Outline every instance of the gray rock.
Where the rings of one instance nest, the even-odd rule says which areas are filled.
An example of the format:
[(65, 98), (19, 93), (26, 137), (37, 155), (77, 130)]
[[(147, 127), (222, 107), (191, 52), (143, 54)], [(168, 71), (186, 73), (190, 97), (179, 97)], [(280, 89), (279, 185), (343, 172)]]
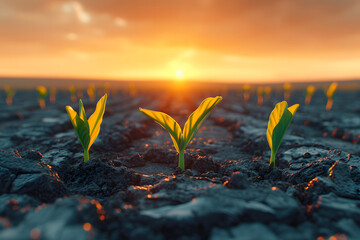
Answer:
[(197, 171), (200, 173), (203, 173), (212, 171), (216, 171), (216, 166), (213, 159), (212, 158), (199, 156), (194, 162), (192, 166), (192, 170)]
[(15, 175), (13, 174), (11, 174), (10, 170), (9, 170), (6, 168), (0, 167), (0, 194), (8, 192), (8, 190), (11, 184), (15, 177)]
[(9, 169), (11, 172), (16, 173), (22, 174), (23, 173), (42, 173), (46, 168), (38, 163), (38, 161), (34, 160), (16, 157), (12, 155), (7, 154), (0, 152), (0, 165), (1, 167)]
[(249, 183), (246, 176), (243, 174), (239, 172), (238, 173), (234, 173), (231, 177), (228, 184), (227, 183), (227, 187), (231, 188), (244, 189), (248, 187), (249, 185)]
[[(81, 216), (83, 213), (78, 210), (78, 206), (83, 206), (83, 211), (87, 212), (91, 211), (96, 214), (96, 207), (89, 203), (85, 205), (75, 198), (70, 198), (66, 199), (58, 199), (54, 204), (43, 206), (37, 211), (30, 211), (19, 225), (0, 231), (0, 239), (29, 239), (31, 230), (37, 228), (40, 233), (41, 239), (56, 240), (67, 240), (71, 239), (84, 240), (88, 240), (88, 232), (84, 231), (83, 224), (90, 220), (81, 220)], [(96, 237), (96, 230), (95, 232), (94, 239), (101, 239)]]
[(45, 164), (39, 157), (42, 153), (32, 152), (30, 154), (34, 159), (29, 159), (17, 157), (3, 153), (0, 153), (0, 180), (2, 184), (1, 192), (6, 193), (28, 194), (44, 202), (52, 202), (58, 197), (64, 196), (66, 194), (66, 190), (64, 184), (60, 179), (55, 171), (51, 169), (51, 166)]
[(12, 184), (11, 193), (23, 194), (27, 194), (32, 196), (44, 202), (52, 202), (58, 197), (65, 196), (66, 192), (64, 184), (57, 178), (48, 174), (40, 173), (35, 174), (22, 174), (17, 177)]
[(260, 239), (267, 240), (275, 240), (279, 239), (266, 225), (259, 223), (245, 223), (229, 229), (227, 230), (216, 228), (212, 231), (211, 235), (210, 240), (226, 240), (224, 239), (233, 240), (256, 240)]
[(317, 159), (322, 156), (324, 156), (330, 152), (327, 150), (315, 147), (299, 147), (297, 148), (292, 148), (284, 152), (283, 153), (283, 159), (289, 161), (289, 162), (295, 160), (301, 159), (302, 161), (305, 159), (310, 159), (307, 162), (316, 160)]

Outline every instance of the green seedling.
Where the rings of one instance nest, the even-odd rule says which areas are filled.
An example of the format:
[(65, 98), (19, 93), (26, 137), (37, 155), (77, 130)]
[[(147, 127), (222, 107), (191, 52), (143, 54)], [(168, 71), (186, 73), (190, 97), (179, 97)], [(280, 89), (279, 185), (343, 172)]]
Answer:
[(263, 100), (264, 88), (260, 86), (257, 88), (257, 99), (258, 97), (257, 105), (260, 106), (263, 104)]
[(87, 92), (87, 93), (91, 102), (94, 102), (95, 100), (95, 86), (92, 84), (88, 87)]
[(7, 96), (6, 97), (6, 101), (7, 105), (12, 105), (14, 94), (15, 96), (16, 90), (11, 88), (9, 85), (5, 85), (4, 88), (5, 91)]
[(130, 84), (128, 87), (128, 91), (130, 96), (133, 97), (135, 97), (137, 93), (137, 90), (135, 85), (134, 84)]
[(272, 90), (270, 86), (266, 86), (264, 89), (266, 99), (269, 100), (270, 99)]
[(76, 88), (74, 86), (70, 86), (69, 89), (70, 97), (72, 102), (76, 102), (77, 100), (76, 92)]
[(172, 118), (168, 115), (162, 112), (155, 111), (139, 108), (142, 113), (152, 119), (159, 124), (168, 131), (173, 141), (174, 145), (176, 149), (179, 154), (179, 158), (178, 167), (185, 171), (184, 152), (185, 148), (191, 141), (198, 131), (200, 127), (203, 122), (208, 116), (213, 108), (222, 100), (222, 96), (218, 96), (213, 98), (211, 97), (205, 99), (200, 105), (189, 117), (184, 126), (183, 131), (177, 122)]
[(49, 99), (51, 103), (55, 103), (56, 101), (56, 95), (57, 91), (55, 87), (53, 87), (49, 89), (50, 95), (49, 94)]
[(45, 109), (46, 105), (45, 102), (45, 98), (47, 95), (47, 88), (43, 86), (42, 87), (41, 85), (37, 87), (38, 97), (39, 104), (41, 108), (41, 109)]
[(305, 103), (306, 105), (310, 104), (312, 97), (316, 89), (315, 86), (311, 85), (309, 85), (306, 90), (306, 94)]
[(95, 110), (93, 114), (87, 119), (81, 98), (79, 101), (79, 115), (70, 106), (66, 106), (66, 109), (71, 121), (79, 139), (84, 151), (84, 160), (85, 162), (89, 160), (89, 150), (92, 145), (96, 139), (100, 131), (100, 126), (102, 122), (107, 98), (106, 93), (98, 102)]
[(244, 102), (248, 103), (247, 102), (249, 101), (250, 97), (250, 89), (251, 89), (250, 85), (246, 84), (243, 86)]
[(334, 82), (334, 83), (331, 84), (327, 90), (326, 93), (328, 100), (327, 99), (326, 109), (327, 111), (331, 110), (333, 103), (333, 95), (335, 91), (337, 88), (338, 84)]
[(84, 97), (83, 93), (83, 89), (82, 88), (78, 88), (76, 91), (77, 93), (77, 97), (80, 99)]
[(290, 96), (291, 84), (287, 83), (286, 82), (283, 86), (284, 93), (284, 97), (285, 101), (289, 100), (290, 98)]
[(267, 138), (271, 151), (270, 166), (275, 169), (275, 157), (284, 136), (286, 131), (290, 124), (300, 104), (296, 104), (290, 107), (289, 108), (286, 101), (282, 101), (276, 105), (274, 109), (271, 113), (269, 119), (267, 131)]

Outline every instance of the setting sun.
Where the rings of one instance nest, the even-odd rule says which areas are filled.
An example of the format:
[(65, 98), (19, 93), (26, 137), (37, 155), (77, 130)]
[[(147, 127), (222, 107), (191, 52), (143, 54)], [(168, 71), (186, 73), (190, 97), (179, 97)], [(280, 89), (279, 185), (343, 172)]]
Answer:
[(179, 80), (183, 80), (184, 78), (184, 71), (181, 69), (179, 69), (177, 70), (175, 76), (176, 74), (176, 79)]

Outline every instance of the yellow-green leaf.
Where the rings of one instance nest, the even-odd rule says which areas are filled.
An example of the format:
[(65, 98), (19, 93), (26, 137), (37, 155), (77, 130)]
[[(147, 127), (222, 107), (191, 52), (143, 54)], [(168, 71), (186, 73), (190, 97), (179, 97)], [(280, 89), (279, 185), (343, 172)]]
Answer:
[(39, 98), (45, 98), (45, 97), (47, 94), (47, 88), (43, 86), (42, 87), (41, 85), (37, 87), (38, 94)]
[(313, 93), (314, 93), (316, 89), (315, 86), (311, 85), (310, 84), (307, 88), (306, 93), (306, 95), (313, 95)]
[(79, 115), (69, 106), (67, 106), (66, 109), (73, 126), (76, 132), (81, 144), (84, 149), (88, 149), (89, 143), (90, 142), (89, 127), (87, 123), (79, 117)]
[(335, 83), (332, 83), (329, 87), (326, 92), (327, 98), (330, 99), (332, 98), (334, 93), (337, 88), (338, 84), (334, 82)]
[(276, 154), (284, 136), (286, 131), (290, 124), (293, 117), (297, 110), (300, 104), (296, 104), (288, 108), (288, 105), (286, 101), (284, 101), (277, 104), (274, 109), (271, 113), (269, 119), (268, 127), (267, 132), (267, 138), (270, 148), (272, 152), (272, 156)]
[(208, 116), (211, 110), (222, 100), (222, 96), (218, 96), (213, 98), (212, 97), (206, 98), (199, 106), (189, 117), (187, 121), (184, 126), (183, 132), (184, 144), (184, 148), (185, 148), (195, 135), (203, 122)]
[[(90, 117), (88, 120), (89, 127), (90, 131), (90, 138), (89, 149), (93, 143), (96, 139), (97, 138), (100, 131), (100, 126), (102, 122), (106, 104), (107, 98), (107, 94), (105, 94), (98, 102), (96, 106), (96, 108), (94, 112)], [(85, 116), (85, 112), (84, 110), (84, 114)], [(86, 120), (86, 115), (85, 118)]]
[(164, 113), (156, 111), (149, 110), (141, 108), (138, 109), (145, 115), (152, 119), (168, 131), (173, 141), (175, 147), (178, 152), (180, 152), (180, 149), (183, 149), (183, 138), (179, 124), (172, 118), (168, 115)]
[(89, 160), (89, 150), (91, 146), (97, 137), (99, 133), (101, 124), (105, 110), (105, 106), (107, 97), (106, 93), (99, 101), (97, 104), (95, 112), (92, 115), (87, 121), (87, 119), (84, 107), (81, 98), (79, 104), (79, 109), (80, 117), (70, 106), (66, 106), (66, 109), (75, 130), (79, 139), (84, 150), (84, 161)]

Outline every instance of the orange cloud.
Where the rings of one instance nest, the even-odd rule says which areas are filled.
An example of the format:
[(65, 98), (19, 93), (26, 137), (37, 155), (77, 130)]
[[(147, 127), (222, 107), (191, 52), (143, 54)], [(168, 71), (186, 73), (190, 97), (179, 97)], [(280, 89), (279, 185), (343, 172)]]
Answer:
[(360, 77), (360, 34), (355, 30), (360, 29), (360, 2), (356, 0), (314, 0), (279, 0), (275, 1), (261, 0), (185, 0), (179, 1), (157, 0), (150, 1), (142, 0), (83, 0), (75, 1), (53, 0), (2, 0), (0, 4), (0, 52), (0, 75), (13, 76), (32, 76), (112, 78), (117, 79), (128, 78), (173, 78), (178, 69), (183, 69), (187, 77), (192, 79), (265, 80), (351, 78)]

